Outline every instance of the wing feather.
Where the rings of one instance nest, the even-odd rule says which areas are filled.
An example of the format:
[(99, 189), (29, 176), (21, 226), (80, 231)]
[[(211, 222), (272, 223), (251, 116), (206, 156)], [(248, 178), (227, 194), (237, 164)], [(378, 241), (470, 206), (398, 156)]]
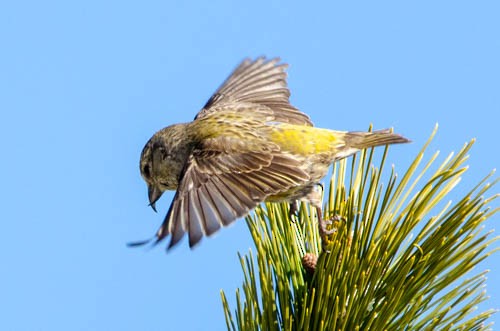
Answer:
[(202, 224), (198, 221), (192, 221), (195, 220), (201, 220), (204, 226), (207, 220), (202, 217), (203, 211), (199, 203), (198, 192), (191, 190), (186, 196), (186, 200), (187, 208), (186, 208), (189, 230), (188, 228), (189, 238), (189, 245), (191, 246), (198, 242), (202, 239), (203, 235), (202, 228)]
[[(202, 110), (196, 115), (195, 119), (200, 119), (211, 113), (230, 108), (238, 109), (241, 111), (246, 111), (257, 108), (248, 107), (248, 105), (253, 105), (266, 108), (270, 110), (276, 122), (282, 122), (303, 125), (312, 126), (312, 123), (307, 115), (301, 112), (290, 104), (289, 100), (290, 92), (288, 88), (286, 79), (287, 75), (285, 70), (289, 65), (280, 62), (279, 58), (268, 60), (264, 57), (260, 57), (253, 61), (246, 59), (237, 67), (206, 103)], [(245, 104), (247, 107), (240, 107)]]
[[(171, 238), (168, 248), (175, 246), (181, 239), (186, 231), (189, 235), (189, 247), (196, 245), (204, 235), (208, 236), (246, 214), (269, 196), (279, 193), (307, 181), (309, 177), (299, 166), (299, 162), (290, 156), (279, 154), (264, 155), (260, 152), (243, 152), (241, 153), (211, 153), (212, 157), (205, 159), (199, 159), (203, 153), (193, 153), (186, 166), (177, 192), (163, 223), (157, 233), (157, 243), (170, 234)], [(251, 162), (251, 166), (242, 166), (239, 162)]]
[(210, 235), (214, 233), (219, 230), (222, 225), (222, 221), (219, 215), (216, 211), (216, 206), (212, 199), (211, 195), (206, 186), (202, 186), (200, 189), (200, 194), (198, 194), (200, 201), (201, 206), (203, 210), (203, 217), (204, 227), (206, 235)]
[(275, 66), (281, 59), (276, 58), (266, 61), (264, 57), (259, 57), (253, 62), (248, 59), (244, 60), (240, 66), (236, 70), (221, 87), (218, 91), (221, 94), (225, 94), (230, 95), (230, 93), (235, 94), (234, 92), (239, 90), (248, 85), (264, 79), (274, 74), (285, 75), (284, 70), (287, 66), (286, 64)]

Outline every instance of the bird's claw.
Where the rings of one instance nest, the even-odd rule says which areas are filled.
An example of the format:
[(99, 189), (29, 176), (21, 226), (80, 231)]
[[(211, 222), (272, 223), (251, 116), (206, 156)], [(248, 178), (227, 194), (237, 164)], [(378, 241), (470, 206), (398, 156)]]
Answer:
[[(322, 245), (324, 250), (327, 252), (326, 247), (329, 241), (329, 236), (330, 236), (335, 233), (336, 233), (337, 229), (339, 226), (338, 222), (346, 222), (345, 218), (339, 215), (334, 215), (334, 216), (330, 218), (325, 220), (321, 218), (319, 220), (319, 228), (320, 236), (322, 240)], [(332, 227), (329, 230), (328, 227)]]
[(327, 227), (333, 224), (332, 220), (328, 219), (330, 220), (321, 220), (319, 224), (319, 227), (320, 233), (322, 236), (323, 237), (328, 236), (336, 232), (336, 229), (334, 228), (329, 230)]

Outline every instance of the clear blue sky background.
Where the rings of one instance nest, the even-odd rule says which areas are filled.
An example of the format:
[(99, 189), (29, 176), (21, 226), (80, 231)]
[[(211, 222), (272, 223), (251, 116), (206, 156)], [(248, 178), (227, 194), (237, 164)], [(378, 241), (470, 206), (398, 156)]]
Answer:
[[(0, 330), (214, 330), (226, 328), (218, 291), (225, 288), (231, 299), (243, 280), (236, 252), (246, 252), (253, 245), (243, 220), (189, 251), (186, 241), (169, 255), (160, 247), (151, 251), (125, 248), (126, 242), (150, 237), (158, 227), (173, 195), (168, 193), (159, 201), (159, 215), (147, 207), (146, 187), (139, 175), (138, 164), (141, 148), (155, 131), (174, 122), (189, 121), (242, 57), (259, 55), (278, 56), (290, 64), (289, 77), (293, 104), (309, 114), (317, 125), (334, 129), (363, 130), (372, 122), (376, 128), (392, 127), (414, 140), (413, 144), (392, 148), (391, 160), (402, 173), (439, 121), (440, 130), (431, 148), (447, 154), (475, 136), (477, 140), (469, 160), (470, 168), (454, 197), (467, 190), (500, 163), (499, 143), (500, 95), (500, 3), (496, 1), (369, 1), (344, 4), (332, 1), (310, 2), (247, 1), (208, 1), (11, 1), (0, 4), (0, 146), (2, 151), (0, 205)], [(480, 266), (491, 270), (487, 289), (492, 298), (484, 307), (500, 308), (500, 258), (498, 253)], [(498, 227), (498, 215), (487, 223), (487, 230)]]

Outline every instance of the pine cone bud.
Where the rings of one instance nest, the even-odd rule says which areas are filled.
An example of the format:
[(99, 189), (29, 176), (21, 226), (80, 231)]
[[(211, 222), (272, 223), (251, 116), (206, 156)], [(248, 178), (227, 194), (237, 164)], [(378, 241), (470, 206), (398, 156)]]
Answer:
[(315, 271), (318, 258), (317, 256), (311, 253), (306, 253), (302, 258), (302, 264), (307, 273), (308, 274), (312, 276), (313, 275)]

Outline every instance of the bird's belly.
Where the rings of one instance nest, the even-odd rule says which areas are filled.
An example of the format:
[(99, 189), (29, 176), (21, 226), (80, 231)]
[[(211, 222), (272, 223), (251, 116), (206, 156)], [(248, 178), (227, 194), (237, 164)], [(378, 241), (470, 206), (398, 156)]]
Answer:
[(291, 202), (296, 200), (300, 200), (304, 197), (308, 195), (313, 188), (315, 186), (309, 184), (305, 186), (300, 186), (294, 187), (286, 191), (267, 197), (265, 201), (268, 202), (282, 202), (287, 201)]
[(316, 155), (308, 159), (304, 159), (304, 163), (306, 167), (306, 171), (310, 177), (309, 181), (300, 185), (288, 189), (284, 191), (267, 197), (265, 201), (268, 202), (280, 202), (287, 201), (291, 202), (297, 200), (309, 201), (312, 200), (317, 200), (318, 194), (321, 196), (321, 192), (317, 192), (320, 187), (318, 185), (323, 177), (327, 174), (330, 164), (330, 160), (324, 155)]

